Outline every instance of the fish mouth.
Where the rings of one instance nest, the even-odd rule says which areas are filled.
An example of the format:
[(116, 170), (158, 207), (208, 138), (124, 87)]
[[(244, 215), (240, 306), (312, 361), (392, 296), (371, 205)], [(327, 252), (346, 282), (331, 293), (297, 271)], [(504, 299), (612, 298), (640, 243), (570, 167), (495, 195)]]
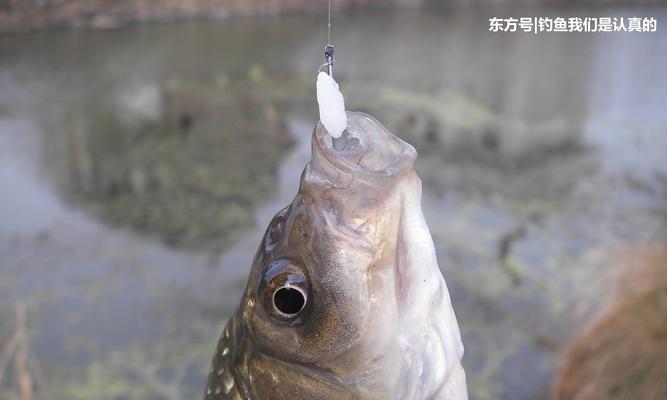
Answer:
[(324, 169), (329, 169), (344, 173), (353, 174), (367, 181), (378, 180), (385, 184), (387, 179), (396, 178), (404, 172), (413, 170), (416, 154), (416, 150), (409, 144), (394, 135), (373, 117), (362, 112), (347, 112), (347, 127), (341, 139), (333, 139), (321, 122), (318, 122), (313, 134), (312, 146), (314, 162), (318, 155), (322, 156), (323, 165)]
[(386, 212), (385, 206), (395, 193), (397, 185), (408, 176), (415, 175), (414, 166), (417, 154), (414, 147), (394, 135), (372, 116), (361, 112), (347, 112), (347, 127), (341, 138), (334, 140), (320, 121), (314, 129), (312, 140), (312, 157), (302, 176), (300, 192), (312, 200), (319, 214), (339, 230), (347, 232), (352, 241), (358, 240), (359, 234), (367, 239), (374, 235), (377, 240), (381, 239), (380, 232), (373, 227)]

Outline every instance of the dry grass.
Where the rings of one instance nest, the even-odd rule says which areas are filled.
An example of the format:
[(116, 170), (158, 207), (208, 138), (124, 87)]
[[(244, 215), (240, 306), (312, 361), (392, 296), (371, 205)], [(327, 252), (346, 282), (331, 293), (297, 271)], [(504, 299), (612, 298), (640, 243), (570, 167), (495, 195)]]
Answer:
[(606, 309), (568, 348), (553, 393), (554, 400), (598, 400), (611, 399), (650, 400), (667, 399), (667, 246), (662, 248), (638, 249), (624, 252), (622, 259), (628, 261), (625, 266), (619, 269), (615, 278), (617, 284)]

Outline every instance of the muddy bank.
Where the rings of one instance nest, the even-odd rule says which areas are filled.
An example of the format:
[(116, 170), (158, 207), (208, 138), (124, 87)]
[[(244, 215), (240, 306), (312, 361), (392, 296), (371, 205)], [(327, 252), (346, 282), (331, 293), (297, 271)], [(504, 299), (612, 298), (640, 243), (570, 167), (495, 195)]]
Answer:
[[(233, 16), (272, 15), (299, 12), (320, 12), (327, 9), (328, 0), (274, 0), (270, 1), (256, 0), (164, 0), (142, 1), (123, 0), (110, 2), (103, 0), (83, 1), (79, 0), (17, 1), (5, 0), (0, 3), (0, 31), (22, 31), (49, 28), (98, 28), (107, 29), (120, 27), (129, 23), (167, 21), (201, 18), (223, 18)], [(333, 8), (340, 9), (399, 5), (408, 6), (418, 6), (424, 4), (425, 0), (345, 0), (334, 1)]]
[[(256, 0), (161, 0), (143, 1), (121, 0), (117, 1), (95, 0), (1, 0), (0, 5), (0, 31), (26, 31), (49, 28), (95, 28), (106, 29), (115, 28), (131, 23), (181, 20), (199, 18), (223, 18), (231, 16), (272, 15), (301, 12), (322, 12), (327, 9), (328, 0), (274, 0), (270, 1)], [(526, 2), (515, 0), (490, 1), (485, 0), (335, 0), (331, 6), (337, 10), (343, 10), (385, 7), (458, 7), (510, 5), (522, 5)], [(587, 0), (577, 4), (605, 5), (616, 4), (664, 4), (664, 0), (643, 0), (631, 2), (624, 0)], [(569, 3), (561, 0), (539, 0), (533, 4), (556, 5), (565, 5)]]

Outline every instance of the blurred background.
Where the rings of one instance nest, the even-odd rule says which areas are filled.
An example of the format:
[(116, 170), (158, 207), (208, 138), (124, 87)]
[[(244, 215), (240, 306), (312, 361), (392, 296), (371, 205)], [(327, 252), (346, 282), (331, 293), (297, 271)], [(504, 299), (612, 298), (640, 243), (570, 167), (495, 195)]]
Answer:
[[(310, 135), (318, 117), (314, 84), (326, 39), (326, 1), (164, 0), (1, 0), (0, 5), (0, 261), (0, 399), (201, 399), (214, 347), (227, 317), (237, 307), (253, 254), (272, 215), (291, 201), (310, 153)], [(336, 46), (336, 74), (349, 109), (369, 112), (419, 151), (417, 169), (424, 182), (424, 209), (462, 331), (470, 398), (481, 399), (667, 399), (667, 29), (667, 3), (570, 2), (333, 0), (333, 42)], [(489, 33), (489, 17), (655, 17), (657, 33)]]

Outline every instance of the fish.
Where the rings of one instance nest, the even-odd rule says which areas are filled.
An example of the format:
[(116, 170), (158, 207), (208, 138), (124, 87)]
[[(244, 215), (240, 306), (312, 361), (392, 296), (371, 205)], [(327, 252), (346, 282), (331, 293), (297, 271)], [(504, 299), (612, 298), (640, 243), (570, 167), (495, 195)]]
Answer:
[(314, 400), (456, 400), (467, 399), (466, 377), (461, 361), (464, 351), (459, 328), (445, 280), (438, 265), (433, 241), (421, 208), (422, 184), (414, 169), (417, 152), (412, 146), (394, 135), (369, 114), (347, 111), (346, 144), (336, 147), (320, 121), (312, 132), (311, 159), (301, 174), (299, 190), (291, 204), (277, 213), (269, 224), (252, 263), (240, 305), (225, 326), (214, 355), (204, 400)]

